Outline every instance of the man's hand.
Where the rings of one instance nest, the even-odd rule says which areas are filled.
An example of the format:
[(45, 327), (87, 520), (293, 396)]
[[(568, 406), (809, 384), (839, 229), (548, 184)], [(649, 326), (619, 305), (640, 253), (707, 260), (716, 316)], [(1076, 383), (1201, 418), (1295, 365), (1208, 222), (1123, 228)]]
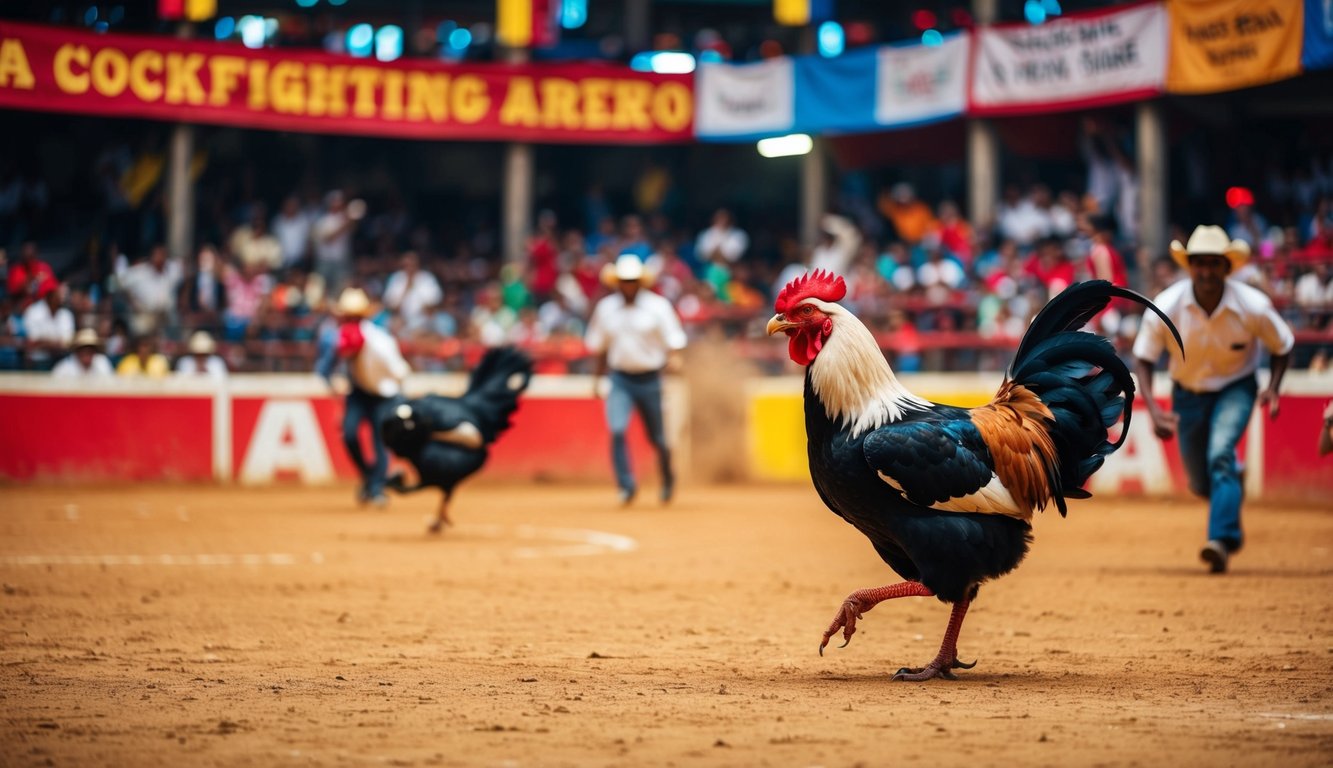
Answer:
[(329, 380), (329, 386), (334, 395), (342, 397), (350, 394), (350, 385), (347, 380), (341, 377), (337, 377)]
[(1270, 420), (1276, 419), (1279, 412), (1279, 394), (1271, 389), (1265, 389), (1259, 393), (1258, 404), (1261, 409), (1266, 407)]
[(592, 393), (593, 398), (597, 400), (601, 400), (604, 398), (603, 389), (603, 385), (605, 380), (604, 376), (596, 375), (593, 378)]
[(684, 361), (683, 354), (679, 351), (672, 351), (668, 353), (665, 369), (666, 373), (677, 374), (683, 371), (684, 365)]
[(1149, 412), (1153, 423), (1155, 435), (1162, 440), (1168, 440), (1175, 436), (1178, 430), (1179, 416), (1175, 412), (1154, 410)]

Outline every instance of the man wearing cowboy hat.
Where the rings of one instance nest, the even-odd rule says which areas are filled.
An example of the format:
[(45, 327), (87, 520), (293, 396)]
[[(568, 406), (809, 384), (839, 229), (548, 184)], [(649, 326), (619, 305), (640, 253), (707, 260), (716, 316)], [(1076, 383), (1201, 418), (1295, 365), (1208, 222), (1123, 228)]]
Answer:
[[(595, 382), (610, 371), (610, 389), (606, 399), (606, 416), (612, 436), (612, 456), (621, 504), (628, 505), (636, 495), (637, 485), (631, 466), (626, 437), (632, 408), (637, 410), (658, 455), (662, 484), (660, 498), (664, 503), (670, 501), (675, 486), (669, 447), (666, 442), (662, 406), (662, 371), (678, 369), (687, 338), (675, 309), (667, 299), (646, 289), (652, 278), (637, 255), (625, 253), (603, 271), (603, 280), (616, 291), (597, 303), (589, 323), (584, 343), (596, 357)], [(600, 391), (594, 383), (594, 396), (600, 396)]]
[[(1244, 242), (1231, 240), (1220, 226), (1199, 226), (1184, 246), (1173, 240), (1170, 254), (1190, 275), (1162, 291), (1153, 301), (1176, 325), (1184, 342), (1183, 351), (1168, 341), (1169, 333), (1160, 319), (1147, 312), (1133, 348), (1139, 384), (1157, 436), (1164, 440), (1177, 436), (1191, 491), (1209, 500), (1208, 541), (1199, 554), (1213, 573), (1226, 572), (1229, 557), (1243, 546), (1241, 519), (1242, 486), (1235, 449), (1244, 432), (1256, 401), (1275, 419), (1278, 411), (1278, 392), (1295, 339), (1265, 293), (1229, 277), (1247, 261), (1250, 249)], [(1168, 369), (1173, 384), (1171, 413), (1162, 410), (1153, 398), (1152, 379), (1154, 368), (1164, 351), (1170, 354)], [(1256, 374), (1264, 349), (1271, 354), (1271, 373), (1267, 387), (1258, 392)]]
[(52, 376), (59, 378), (110, 378), (114, 376), (114, 370), (108, 358), (99, 351), (100, 341), (95, 330), (91, 328), (83, 328), (73, 336), (72, 353), (56, 364), (52, 370)]
[(226, 379), (229, 373), (225, 361), (216, 354), (216, 344), (211, 334), (203, 330), (196, 330), (189, 339), (187, 349), (188, 354), (182, 356), (178, 359), (175, 371), (177, 375), (188, 376), (205, 375), (214, 380)]
[[(325, 351), (317, 364), (317, 371), (333, 389), (332, 372), (338, 361), (346, 361), (350, 390), (346, 393), (343, 438), (349, 455), (363, 479), (357, 500), (381, 507), (388, 503), (384, 491), (387, 479), (388, 458), (379, 428), (381, 411), (391, 399), (401, 394), (401, 382), (411, 371), (394, 338), (370, 320), (371, 304), (365, 292), (357, 287), (342, 291), (334, 311), (340, 321), (336, 339)], [(361, 423), (369, 423), (373, 444), (374, 464), (365, 460), (359, 436)]]

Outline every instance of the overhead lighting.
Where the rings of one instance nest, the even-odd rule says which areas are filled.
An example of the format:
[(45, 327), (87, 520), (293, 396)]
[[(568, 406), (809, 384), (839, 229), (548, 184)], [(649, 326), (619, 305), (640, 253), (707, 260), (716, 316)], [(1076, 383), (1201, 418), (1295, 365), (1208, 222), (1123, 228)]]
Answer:
[(369, 23), (359, 23), (348, 29), (346, 39), (346, 47), (348, 54), (357, 57), (367, 57), (371, 55), (374, 42), (374, 29)]
[(588, 15), (587, 0), (563, 0), (560, 9), (560, 26), (566, 29), (576, 29), (582, 27), (587, 21)]
[(376, 31), (374, 47), (376, 60), (387, 62), (397, 60), (403, 54), (403, 42), (404, 34), (402, 28), (396, 25), (386, 25)]
[(649, 63), (650, 71), (661, 74), (685, 74), (693, 72), (696, 66), (695, 57), (691, 53), (676, 51), (659, 51), (651, 55)]
[(825, 21), (819, 25), (817, 37), (819, 53), (823, 56), (829, 58), (841, 55), (845, 49), (845, 34), (842, 25), (835, 21)]
[(812, 151), (813, 147), (813, 140), (808, 134), (791, 134), (783, 136), (767, 138), (758, 141), (757, 148), (760, 155), (766, 158), (771, 158), (804, 155)]
[(237, 29), (241, 36), (242, 41), (247, 48), (256, 49), (263, 47), (267, 36), (267, 32), (264, 17), (248, 15), (241, 18), (237, 24)]
[(929, 29), (922, 33), (922, 44), (928, 46), (940, 46), (943, 42), (943, 36), (937, 29)]

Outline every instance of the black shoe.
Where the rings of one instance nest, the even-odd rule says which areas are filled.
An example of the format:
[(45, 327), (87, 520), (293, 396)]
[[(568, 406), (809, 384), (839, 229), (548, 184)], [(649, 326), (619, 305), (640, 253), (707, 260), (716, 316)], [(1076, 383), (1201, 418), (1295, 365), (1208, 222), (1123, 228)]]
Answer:
[(1200, 558), (1209, 565), (1209, 573), (1226, 573), (1229, 555), (1228, 549), (1224, 543), (1218, 540), (1210, 540), (1200, 552)]
[(621, 488), (618, 494), (619, 501), (622, 507), (628, 507), (633, 501), (636, 495), (637, 491), (636, 489), (627, 489)]
[(667, 504), (672, 500), (674, 493), (674, 480), (667, 480), (663, 485), (660, 492), (660, 499), (663, 504)]

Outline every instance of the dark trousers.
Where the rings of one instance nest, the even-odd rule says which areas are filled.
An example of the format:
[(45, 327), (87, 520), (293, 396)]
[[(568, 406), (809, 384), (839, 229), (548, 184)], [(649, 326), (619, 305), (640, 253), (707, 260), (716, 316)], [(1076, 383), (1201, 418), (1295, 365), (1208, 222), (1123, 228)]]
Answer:
[(666, 443), (663, 419), (662, 394), (662, 382), (660, 373), (629, 374), (613, 371), (610, 376), (611, 388), (605, 403), (607, 422), (612, 435), (612, 457), (618, 486), (623, 490), (633, 492), (637, 487), (632, 470), (626, 436), (632, 410), (638, 411), (650, 440), (656, 449), (662, 478), (664, 485), (671, 485), (673, 481), (670, 451)]
[(1241, 512), (1243, 491), (1236, 454), (1237, 445), (1246, 430), (1257, 395), (1257, 383), (1253, 375), (1229, 384), (1216, 392), (1193, 393), (1177, 385), (1172, 392), (1173, 409), (1179, 416), (1178, 433), (1181, 455), (1192, 492), (1209, 500), (1208, 539), (1221, 541), (1232, 551), (1239, 549), (1243, 543)]
[[(354, 387), (346, 398), (343, 425), (343, 440), (349, 455), (361, 475), (363, 483), (362, 493), (367, 497), (382, 494), (385, 487), (388, 463), (387, 453), (379, 428), (383, 409), (390, 401)], [(366, 461), (359, 435), (359, 429), (363, 421), (370, 424), (374, 458), (373, 466)]]

